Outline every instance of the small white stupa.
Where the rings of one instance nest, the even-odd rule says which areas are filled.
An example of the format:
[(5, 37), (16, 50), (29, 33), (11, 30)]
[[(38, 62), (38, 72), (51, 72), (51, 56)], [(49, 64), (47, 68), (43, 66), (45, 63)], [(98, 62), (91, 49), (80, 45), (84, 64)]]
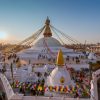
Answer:
[(62, 51), (60, 50), (58, 53), (56, 65), (57, 63), (57, 66), (55, 68), (50, 74), (47, 79), (45, 84), (49, 87), (50, 86), (54, 86), (52, 87), (59, 86), (63, 86), (64, 87), (65, 86), (74, 85), (74, 83), (71, 79), (69, 72), (67, 70), (64, 65), (64, 60)]
[(90, 52), (88, 56), (88, 59), (91, 60), (96, 60), (97, 59), (95, 53), (91, 52)]

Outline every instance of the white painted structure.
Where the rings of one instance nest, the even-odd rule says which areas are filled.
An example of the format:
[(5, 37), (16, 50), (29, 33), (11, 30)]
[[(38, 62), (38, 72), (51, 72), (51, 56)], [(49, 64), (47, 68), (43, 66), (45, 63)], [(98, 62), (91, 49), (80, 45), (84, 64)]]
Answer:
[[(38, 62), (39, 64), (40, 60), (40, 59), (44, 60), (43, 63), (47, 63), (47, 61), (44, 61), (46, 60), (50, 58), (54, 59), (52, 58), (56, 59), (57, 54), (60, 49), (61, 49), (64, 55), (64, 58), (68, 57), (66, 56), (72, 57), (76, 57), (83, 56), (85, 55), (81, 52), (76, 52), (72, 49), (68, 49), (62, 46), (59, 41), (55, 38), (51, 37), (44, 37), (40, 39), (30, 48), (20, 52), (17, 54), (20, 58), (28, 61), (30, 60), (31, 63), (34, 63)], [(44, 56), (44, 59), (43, 58)]]
[(96, 53), (90, 52), (88, 58), (88, 59), (92, 60), (96, 60), (97, 58), (95, 54)]
[(91, 82), (91, 100), (100, 100), (100, 98), (97, 98), (100, 97), (99, 94), (100, 96), (100, 93), (98, 93), (98, 88), (100, 87), (97, 87), (97, 83), (99, 79), (100, 81), (100, 69), (95, 72), (93, 72), (92, 77), (93, 78)]
[(1, 87), (5, 89), (3, 90), (6, 94), (6, 98), (9, 100), (11, 99), (11, 98), (14, 94), (14, 93), (6, 77), (4, 77), (6, 76), (0, 73), (0, 80), (1, 80), (0, 84), (4, 85)]
[[(69, 73), (66, 68), (62, 68), (56, 67), (50, 74), (48, 78), (47, 79), (47, 84), (45, 85), (52, 86), (62, 86), (71, 85), (72, 83), (72, 81)], [(63, 84), (62, 82), (61, 84), (61, 78), (65, 79), (64, 80)]]

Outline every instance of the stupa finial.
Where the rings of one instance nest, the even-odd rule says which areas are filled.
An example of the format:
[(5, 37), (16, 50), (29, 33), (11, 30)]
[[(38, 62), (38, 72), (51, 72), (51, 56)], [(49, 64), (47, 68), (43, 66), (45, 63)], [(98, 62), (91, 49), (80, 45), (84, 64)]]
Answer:
[(44, 37), (51, 37), (52, 35), (50, 27), (50, 20), (48, 16), (47, 17), (45, 24), (45, 28), (44, 33), (43, 32)]
[(63, 54), (61, 48), (58, 53), (57, 58), (56, 64), (59, 66), (65, 65), (64, 64), (64, 59)]
[(48, 16), (47, 17), (45, 24), (47, 25), (50, 25), (50, 20)]

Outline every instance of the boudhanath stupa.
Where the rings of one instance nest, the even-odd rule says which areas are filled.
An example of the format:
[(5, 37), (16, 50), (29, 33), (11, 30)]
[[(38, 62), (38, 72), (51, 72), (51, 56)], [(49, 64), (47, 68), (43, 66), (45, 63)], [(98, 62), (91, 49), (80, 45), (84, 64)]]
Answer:
[(26, 61), (32, 62), (33, 64), (36, 63), (41, 63), (46, 64), (51, 62), (51, 63), (53, 62), (54, 64), (57, 54), (58, 50), (61, 49), (64, 55), (64, 60), (68, 57), (75, 57), (73, 58), (78, 57), (84, 57), (84, 54), (81, 52), (76, 52), (75, 50), (67, 48), (64, 47), (59, 40), (54, 37), (53, 38), (53, 34), (51, 30), (51, 27), (49, 18), (46, 19), (46, 20), (44, 29), (42, 35), (43, 37), (39, 39), (35, 42), (31, 48), (23, 50), (22, 51), (17, 53), (17, 54), (20, 58), (21, 59), (25, 60)]

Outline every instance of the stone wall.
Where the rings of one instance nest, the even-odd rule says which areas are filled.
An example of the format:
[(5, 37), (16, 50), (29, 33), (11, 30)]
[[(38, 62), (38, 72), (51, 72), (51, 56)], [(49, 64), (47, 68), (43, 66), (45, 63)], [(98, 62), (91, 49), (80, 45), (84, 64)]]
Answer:
[(91, 100), (98, 100), (98, 95), (99, 95), (97, 87), (97, 82), (99, 78), (100, 80), (100, 69), (98, 70), (94, 72), (93, 72), (92, 76), (91, 87)]
[(12, 99), (11, 98), (14, 94), (14, 93), (6, 77), (4, 77), (6, 76), (0, 73), (0, 78), (2, 85), (2, 89), (5, 89), (1, 91), (4, 91), (6, 95), (6, 99), (8, 100)]

